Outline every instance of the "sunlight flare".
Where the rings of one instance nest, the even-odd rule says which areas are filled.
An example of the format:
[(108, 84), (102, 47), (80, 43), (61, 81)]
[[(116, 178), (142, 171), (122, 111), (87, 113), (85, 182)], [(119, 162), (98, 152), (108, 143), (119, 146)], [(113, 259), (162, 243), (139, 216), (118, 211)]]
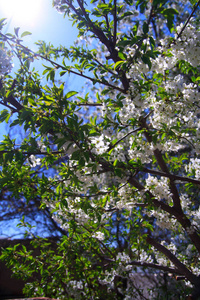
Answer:
[(42, 2), (44, 1), (38, 0), (4, 0), (0, 2), (0, 17), (2, 18), (4, 17), (8, 19), (12, 19), (17, 26), (21, 26), (24, 25), (33, 27), (36, 26), (39, 20), (42, 15)]

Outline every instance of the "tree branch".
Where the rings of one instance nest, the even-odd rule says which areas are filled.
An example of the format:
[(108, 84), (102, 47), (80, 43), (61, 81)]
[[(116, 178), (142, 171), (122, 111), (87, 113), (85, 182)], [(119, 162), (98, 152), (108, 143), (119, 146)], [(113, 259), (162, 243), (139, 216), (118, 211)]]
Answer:
[[(182, 212), (182, 208), (181, 206), (179, 194), (175, 184), (174, 183), (174, 182), (169, 176), (170, 180), (170, 184), (169, 186), (172, 193), (173, 203), (174, 207), (181, 212)], [(167, 174), (170, 174), (169, 170), (163, 158), (162, 154), (159, 149), (156, 149), (153, 151), (158, 164), (163, 172)], [(152, 136), (151, 138), (150, 131), (146, 122), (146, 118), (140, 118), (140, 123), (141, 127), (145, 130), (144, 133), (144, 134), (146, 138), (149, 143), (153, 143)]]
[(170, 173), (170, 174), (163, 172), (155, 170), (150, 169), (143, 167), (141, 167), (140, 171), (143, 172), (151, 174), (169, 178), (173, 180), (180, 180), (180, 181), (193, 183), (199, 185), (200, 185), (200, 180), (194, 179), (192, 178), (184, 177), (176, 175)]
[(177, 269), (171, 268), (172, 267), (162, 266), (157, 264), (145, 262), (135, 261), (132, 261), (126, 265), (131, 265), (145, 267), (156, 269), (166, 272), (174, 274), (182, 275), (184, 274)]
[[(15, 41), (16, 44), (34, 56), (32, 57), (38, 57), (45, 60), (49, 62), (54, 66), (57, 68), (61, 68), (63, 70), (81, 77), (91, 81), (94, 83), (98, 83), (109, 87), (119, 91), (123, 93), (126, 93), (126, 90), (118, 87), (111, 84), (106, 81), (104, 82), (100, 80), (93, 78), (90, 77), (85, 75), (80, 72), (81, 73), (71, 70), (70, 68), (64, 67), (58, 63), (42, 55), (35, 52), (19, 43), (20, 42)], [(4, 37), (7, 40), (11, 40), (11, 41), (13, 40), (0, 32), (0, 35)]]
[(195, 4), (197, 5), (194, 5), (193, 9), (190, 15), (186, 21), (183, 27), (177, 36), (176, 40), (174, 42), (179, 39), (186, 27), (190, 21), (190, 20), (197, 9), (200, 3), (200, 0)]
[(172, 207), (168, 205), (161, 201), (157, 200), (153, 194), (149, 191), (145, 191), (144, 186), (137, 181), (134, 177), (130, 177), (128, 181), (129, 183), (135, 187), (140, 191), (144, 191), (148, 200), (148, 202), (152, 203), (155, 207), (159, 208), (166, 212), (175, 217), (185, 230), (193, 243), (200, 254), (200, 237), (197, 232), (195, 228), (192, 226), (191, 222), (183, 212), (183, 211), (178, 210), (174, 207)]
[(117, 36), (117, 0), (114, 0), (114, 27), (113, 42), (114, 46), (116, 46)]
[[(107, 38), (101, 28), (96, 26), (91, 20), (85, 10), (83, 4), (83, 2), (79, 0), (77, 0), (77, 1), (84, 16), (86, 20), (87, 21), (85, 25), (88, 29), (90, 31), (105, 45), (108, 50), (110, 54), (109, 58), (113, 60), (115, 63), (121, 60), (118, 55), (118, 51), (115, 49), (115, 45), (112, 41), (112, 40), (107, 39)], [(125, 94), (129, 87), (129, 81), (126, 76), (126, 73), (120, 69), (118, 68), (115, 70), (118, 72), (119, 76), (124, 88), (123, 93), (124, 91)], [(80, 19), (83, 19), (82, 15), (79, 13), (71, 3), (72, 2), (67, 1), (67, 3), (71, 9), (75, 12)]]
[[(105, 18), (108, 31), (110, 30), (110, 27), (108, 18), (108, 14), (105, 14), (104, 18), (105, 16)], [(106, 4), (105, 0), (102, 0), (104, 4)]]
[(135, 187), (140, 191), (145, 191), (146, 198), (150, 201), (147, 202), (149, 203), (151, 202), (154, 206), (161, 209), (166, 212), (167, 212), (171, 215), (174, 215), (174, 211), (173, 207), (169, 206), (169, 205), (164, 203), (164, 202), (157, 200), (153, 194), (149, 191), (147, 190), (146, 192), (145, 189), (146, 188), (133, 177), (131, 177), (128, 179), (128, 183), (129, 183)]
[(200, 284), (200, 279), (190, 271), (189, 270), (173, 253), (172, 255), (172, 252), (162, 245), (160, 244), (152, 238), (151, 237), (147, 237), (147, 241), (150, 245), (154, 246), (157, 250), (165, 255), (176, 267), (178, 271), (186, 277), (189, 281), (195, 285), (198, 283)]
[[(14, 112), (19, 112), (20, 110), (24, 108), (15, 98), (11, 93), (7, 98), (4, 99), (5, 103), (4, 102), (0, 102), (7, 107), (8, 107)], [(2, 78), (1, 80), (0, 78), (0, 91), (3, 87)], [(14, 106), (16, 110), (15, 110), (11, 107), (9, 105), (8, 106), (6, 102), (8, 102)], [(1, 32), (0, 34), (1, 36)]]

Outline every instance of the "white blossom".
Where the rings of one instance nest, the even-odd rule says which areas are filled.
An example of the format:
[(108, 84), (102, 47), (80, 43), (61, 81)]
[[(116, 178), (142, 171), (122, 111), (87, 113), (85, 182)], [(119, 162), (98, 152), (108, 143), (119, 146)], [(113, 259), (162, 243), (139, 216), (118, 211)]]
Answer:
[(11, 57), (8, 53), (7, 49), (1, 46), (0, 49), (0, 76), (2, 76), (6, 74), (6, 73), (10, 73), (13, 67), (12, 60), (11, 62)]
[(36, 158), (34, 155), (30, 155), (28, 161), (29, 159), (29, 162), (31, 167), (36, 167), (36, 166), (41, 164), (41, 159), (40, 158)]
[(103, 233), (99, 231), (96, 232), (91, 236), (99, 240), (104, 240), (104, 233)]
[(110, 143), (109, 143), (107, 139), (104, 135), (99, 135), (101, 136), (91, 138), (91, 144), (95, 145), (93, 146), (95, 147), (91, 150), (96, 154), (100, 154), (99, 155), (106, 152), (108, 150), (109, 146)]
[(195, 178), (198, 179), (200, 179), (200, 159), (198, 158), (191, 158), (188, 165), (187, 163), (185, 166), (186, 171), (191, 174), (193, 173), (195, 174)]

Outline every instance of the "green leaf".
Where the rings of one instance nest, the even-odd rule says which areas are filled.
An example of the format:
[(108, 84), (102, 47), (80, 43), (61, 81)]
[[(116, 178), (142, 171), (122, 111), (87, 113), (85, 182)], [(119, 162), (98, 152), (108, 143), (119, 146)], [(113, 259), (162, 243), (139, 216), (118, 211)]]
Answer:
[(7, 19), (5, 18), (1, 18), (0, 21), (0, 28), (1, 30), (6, 23), (3, 22)]
[(143, 33), (146, 34), (148, 33), (149, 29), (149, 27), (147, 23), (145, 21), (143, 24)]
[(113, 166), (116, 166), (118, 162), (118, 159), (116, 159), (113, 164)]
[(36, 103), (33, 98), (29, 98), (28, 101), (30, 105), (35, 106), (36, 104)]
[(4, 109), (4, 110), (0, 112), (0, 123), (4, 122), (5, 120), (7, 124), (10, 117), (10, 114), (8, 110)]
[(125, 55), (121, 52), (118, 52), (119, 59), (120, 57), (122, 60), (126, 60), (126, 59)]
[(21, 38), (28, 35), (31, 35), (32, 33), (28, 31), (24, 31), (21, 35)]
[(131, 161), (130, 159), (128, 163), (130, 164), (135, 168), (139, 167), (140, 163), (141, 162), (137, 160), (137, 162), (135, 159), (131, 159)]
[(61, 77), (66, 74), (67, 71), (61, 71), (60, 74)]
[(174, 19), (174, 15), (177, 14), (175, 15), (179, 14), (178, 11), (172, 8), (170, 8), (162, 10), (161, 14), (167, 19), (167, 26), (170, 32), (172, 32), (172, 31), (174, 27), (174, 23), (173, 25)]
[(18, 37), (18, 35), (20, 27), (16, 27), (18, 28), (14, 28), (15, 35)]
[(114, 66), (114, 70), (115, 70), (120, 67), (120, 66), (124, 64), (124, 61), (119, 61), (117, 62), (116, 62)]
[(148, 55), (144, 54), (141, 58), (144, 63), (148, 65), (149, 69), (151, 69), (152, 64), (150, 60), (150, 57)]
[(82, 156), (79, 160), (79, 166), (84, 167), (85, 165), (85, 160)]
[(120, 168), (116, 168), (114, 171), (116, 175), (116, 176), (121, 177), (122, 175), (122, 170)]
[(67, 99), (68, 99), (73, 96), (79, 93), (75, 91), (71, 91), (69, 92), (65, 95), (66, 100)]
[(72, 154), (72, 158), (71, 156), (72, 160), (79, 160), (80, 158), (80, 150), (76, 150), (78, 151), (74, 151)]
[(171, 15), (171, 16), (175, 14), (178, 15), (179, 13), (176, 9), (170, 8), (166, 8), (168, 9), (164, 9), (162, 12), (162, 14), (167, 15)]
[(51, 81), (54, 82), (55, 78), (55, 71), (56, 70), (52, 69), (47, 76), (48, 79), (49, 77)]

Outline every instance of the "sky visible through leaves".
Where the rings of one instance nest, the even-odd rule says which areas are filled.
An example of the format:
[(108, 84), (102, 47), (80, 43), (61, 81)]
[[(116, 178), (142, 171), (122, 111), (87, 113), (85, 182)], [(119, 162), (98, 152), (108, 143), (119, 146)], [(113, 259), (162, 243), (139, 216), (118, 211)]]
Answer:
[[(44, 40), (47, 44), (50, 43), (56, 46), (62, 45), (68, 47), (72, 45), (77, 33), (76, 26), (72, 27), (72, 23), (68, 19), (63, 17), (63, 15), (59, 14), (56, 9), (52, 7), (51, 1), (47, 0), (0, 0), (0, 19), (5, 18), (7, 23), (3, 30), (3, 34), (8, 33), (14, 33), (14, 28), (20, 27), (19, 32), (19, 37), (24, 31), (28, 31), (32, 33), (24, 38), (22, 44), (36, 52), (38, 46), (34, 43), (40, 40)], [(70, 89), (75, 90), (80, 81), (79, 79), (72, 75), (71, 75), (68, 82), (66, 82), (66, 86), (70, 85)], [(1, 123), (0, 126), (0, 140), (2, 140), (4, 135), (8, 134), (8, 125)], [(13, 221), (8, 234), (10, 235), (15, 234), (16, 226), (19, 222), (19, 218)], [(41, 61), (34, 60), (34, 67), (42, 73), (41, 66)], [(12, 75), (18, 67), (18, 61), (13, 59), (14, 68), (10, 75)], [(0, 104), (0, 110), (3, 110), (3, 106)], [(38, 11), (30, 13), (34, 9)], [(12, 233), (11, 227), (14, 228)], [(18, 6), (15, 5), (17, 1)], [(48, 65), (45, 61), (44, 64)]]
[[(50, 43), (54, 45), (55, 47), (61, 45), (68, 47), (73, 44), (74, 39), (76, 39), (77, 30), (68, 19), (63, 17), (63, 15), (59, 14), (52, 6), (51, 1), (47, 0), (0, 0), (0, 19), (6, 18), (7, 23), (3, 30), (3, 33), (14, 33), (14, 28), (20, 27), (19, 34), (20, 36), (24, 31), (28, 31), (32, 33), (31, 35), (25, 37), (22, 44), (28, 47), (34, 51), (37, 51), (37, 45), (34, 43), (40, 40), (44, 40), (47, 44)], [(78, 78), (75, 78), (75, 76), (71, 75), (66, 85), (70, 85), (70, 89), (76, 89), (78, 82)], [(6, 128), (5, 124), (1, 123), (0, 128), (0, 141), (6, 133)], [(34, 65), (37, 68), (35, 69), (40, 71), (41, 67), (41, 62), (38, 61), (38, 65), (35, 60)], [(16, 61), (13, 61), (14, 65), (16, 67)], [(0, 110), (3, 110), (2, 106), (0, 104)], [(16, 2), (18, 3), (16, 6)], [(14, 67), (13, 73), (15, 69)]]

